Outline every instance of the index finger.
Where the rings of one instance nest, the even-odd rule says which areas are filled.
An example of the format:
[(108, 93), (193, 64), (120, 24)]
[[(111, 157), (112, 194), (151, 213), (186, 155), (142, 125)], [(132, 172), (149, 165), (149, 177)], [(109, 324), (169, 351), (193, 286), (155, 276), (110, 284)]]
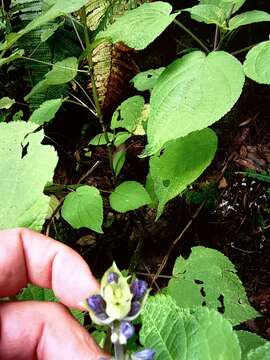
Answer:
[(52, 288), (55, 294), (66, 306), (79, 308), (78, 303), (90, 295), (98, 291), (98, 284), (91, 272), (88, 266), (79, 254), (67, 246), (43, 235), (27, 229), (18, 228), (18, 229), (0, 231), (0, 297), (13, 296), (17, 294), (28, 282), (41, 287)]

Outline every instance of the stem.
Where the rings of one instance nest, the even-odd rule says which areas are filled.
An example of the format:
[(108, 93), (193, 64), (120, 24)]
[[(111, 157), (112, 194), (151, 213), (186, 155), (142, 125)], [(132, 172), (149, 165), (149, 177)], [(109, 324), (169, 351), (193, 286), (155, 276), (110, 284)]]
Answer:
[(192, 37), (208, 54), (210, 51), (204, 43), (192, 32), (187, 28), (179, 21), (175, 19), (174, 22), (177, 25)]
[(219, 35), (219, 29), (218, 25), (216, 25), (215, 30), (214, 43), (213, 47), (213, 51), (215, 51), (217, 48), (218, 41)]
[(117, 360), (124, 360), (124, 350), (123, 345), (119, 344), (119, 342), (116, 342), (114, 345), (114, 359)]
[(248, 46), (244, 48), (238, 50), (231, 53), (231, 55), (237, 55), (241, 53), (249, 50), (258, 44), (254, 44), (249, 46)]
[[(89, 71), (92, 85), (92, 89), (93, 97), (97, 114), (105, 139), (107, 143), (110, 168), (114, 177), (113, 163), (112, 148), (108, 135), (107, 131), (106, 126), (103, 119), (103, 115), (99, 101), (97, 89), (94, 75), (93, 71), (93, 67), (92, 52), (90, 52), (87, 58), (89, 67)], [(90, 49), (90, 42), (86, 18), (86, 13), (85, 6), (81, 9), (82, 23), (83, 21), (85, 39), (86, 49)]]

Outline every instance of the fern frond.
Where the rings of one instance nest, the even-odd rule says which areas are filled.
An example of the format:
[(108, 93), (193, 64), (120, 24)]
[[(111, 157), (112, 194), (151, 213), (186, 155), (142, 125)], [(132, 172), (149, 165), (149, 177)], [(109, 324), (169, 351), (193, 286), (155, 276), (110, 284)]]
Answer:
[[(94, 76), (99, 97), (100, 105), (105, 113), (109, 113), (114, 110), (123, 96), (123, 94), (127, 88), (129, 81), (139, 70), (131, 56), (133, 50), (120, 43), (112, 44), (109, 40), (105, 40), (95, 48), (93, 52)], [(91, 83), (88, 84), (88, 89), (91, 90)]]

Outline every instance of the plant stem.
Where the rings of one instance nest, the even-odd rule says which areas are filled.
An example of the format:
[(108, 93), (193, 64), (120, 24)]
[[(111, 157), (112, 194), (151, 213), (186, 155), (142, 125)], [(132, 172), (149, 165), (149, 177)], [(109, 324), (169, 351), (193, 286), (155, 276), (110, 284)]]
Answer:
[[(93, 67), (92, 52), (90, 52), (87, 58), (88, 61), (90, 77), (92, 85), (92, 89), (93, 97), (97, 113), (98, 118), (107, 143), (110, 168), (114, 176), (113, 164), (112, 149), (111, 143), (107, 132), (106, 126), (103, 119), (103, 115), (99, 101), (97, 89), (94, 75), (93, 71)], [(84, 6), (81, 11), (82, 21), (84, 29), (84, 30), (86, 49), (90, 49), (90, 42), (86, 18), (86, 11)]]
[(117, 360), (124, 360), (124, 352), (123, 345), (119, 344), (119, 342), (116, 342), (114, 345), (114, 359)]
[(218, 41), (219, 35), (219, 29), (218, 25), (216, 25), (215, 30), (214, 43), (213, 47), (213, 51), (215, 51), (217, 48)]
[(174, 22), (177, 25), (192, 37), (208, 54), (210, 51), (202, 41), (192, 32), (187, 28), (179, 21), (175, 19)]
[(237, 55), (241, 53), (249, 50), (258, 44), (254, 44), (249, 46), (248, 46), (244, 48), (238, 50), (231, 53), (231, 55)]

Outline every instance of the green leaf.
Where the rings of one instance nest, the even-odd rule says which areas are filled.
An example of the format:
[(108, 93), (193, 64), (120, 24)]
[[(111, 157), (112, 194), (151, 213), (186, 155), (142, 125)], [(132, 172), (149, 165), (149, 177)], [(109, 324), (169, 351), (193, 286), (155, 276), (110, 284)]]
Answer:
[[(23, 36), (31, 31), (41, 27), (45, 24), (55, 19), (60, 16), (64, 16), (70, 13), (74, 12), (78, 10), (89, 2), (89, 0), (69, 0), (68, 2), (65, 0), (56, 0), (52, 6), (48, 10), (37, 17), (29, 23), (21, 30), (17, 33), (12, 33), (7, 35), (5, 42), (0, 44), (0, 50), (7, 50)], [(0, 65), (1, 67), (1, 62)]]
[(12, 105), (16, 103), (16, 101), (15, 100), (8, 97), (2, 97), (0, 100), (0, 109), (9, 109), (13, 106)]
[[(99, 146), (102, 145), (107, 145), (107, 142), (106, 137), (104, 133), (100, 133), (90, 140), (89, 145)], [(110, 142), (112, 142), (114, 138), (113, 134), (108, 132), (107, 133), (108, 137)]]
[(60, 21), (62, 22), (56, 23), (56, 22), (51, 24), (50, 28), (47, 29), (42, 32), (40, 38), (42, 42), (44, 42), (48, 40), (64, 23), (64, 21)]
[(186, 55), (170, 64), (159, 77), (152, 92), (150, 100), (150, 113), (147, 128), (148, 145), (145, 150), (143, 156), (152, 155), (161, 149), (167, 141), (182, 137), (196, 130), (200, 130), (212, 124), (224, 116), (232, 107), (240, 96), (245, 79), (241, 63), (231, 55), (222, 51), (211, 52), (207, 57), (203, 52), (196, 51)]
[(25, 100), (27, 100), (37, 93), (45, 90), (50, 86), (64, 84), (72, 80), (77, 75), (78, 65), (78, 60), (74, 57), (70, 57), (55, 63), (50, 71), (45, 75), (45, 79), (37, 83), (32, 89), (29, 94), (25, 95)]
[(145, 3), (137, 8), (126, 12), (104, 31), (100, 32), (97, 36), (97, 39), (104, 38), (109, 38), (113, 43), (122, 42), (131, 48), (138, 50), (142, 50), (148, 46), (152, 42), (168, 27), (179, 13), (180, 12), (170, 15), (172, 8), (170, 4), (161, 1), (157, 1), (152, 3)]
[(114, 140), (114, 146), (118, 147), (119, 146), (129, 139), (131, 136), (131, 134), (127, 132), (120, 132), (116, 134)]
[(84, 227), (88, 228), (99, 233), (103, 233), (101, 226), (103, 221), (103, 205), (102, 198), (100, 194), (99, 190), (92, 186), (83, 185), (76, 189), (76, 191), (69, 193), (65, 198), (61, 212), (62, 216), (73, 228), (78, 229)]
[(24, 50), (20, 49), (15, 51), (10, 55), (10, 56), (2, 58), (1, 60), (0, 58), (0, 67), (11, 62), (20, 58), (24, 55)]
[(270, 342), (268, 342), (254, 350), (252, 350), (248, 353), (247, 360), (266, 360), (270, 359)]
[(200, 131), (192, 133), (182, 138), (169, 142), (165, 145), (165, 149), (162, 155), (157, 154), (150, 159), (150, 172), (154, 185), (155, 192), (159, 202), (157, 213), (157, 219), (162, 213), (165, 205), (169, 200), (182, 193), (189, 184), (196, 180), (211, 162), (215, 154), (217, 147), (217, 138), (213, 130), (207, 128)]
[(215, 24), (219, 26), (220, 27), (225, 27), (226, 25), (226, 14), (223, 9), (215, 5), (207, 4), (200, 4), (190, 8), (184, 9), (184, 11), (188, 11), (191, 15), (192, 19), (193, 19), (199, 22), (203, 22), (207, 24)]
[(57, 153), (51, 146), (45, 145), (41, 145), (44, 135), (43, 131), (32, 133), (37, 129), (37, 125), (32, 123), (21, 122), (3, 123), (0, 124), (0, 161), (1, 167), (0, 188), (0, 196), (2, 203), (0, 211), (0, 229), (4, 229), (18, 227), (25, 227), (40, 231), (41, 230), (48, 211), (50, 198), (43, 194), (44, 187), (48, 181), (52, 181), (55, 167), (57, 163)]
[(225, 11), (227, 19), (228, 18), (232, 15), (230, 14), (232, 14), (239, 10), (240, 7), (244, 4), (246, 0), (200, 0), (200, 4), (208, 4), (215, 5), (219, 7)]
[(229, 21), (229, 28), (230, 30), (234, 30), (241, 26), (259, 22), (270, 21), (270, 15), (266, 12), (257, 10), (253, 10), (251, 11), (245, 12), (235, 16)]
[(126, 156), (126, 151), (118, 151), (114, 153), (113, 158), (113, 169), (116, 176), (118, 176), (125, 162)]
[(48, 122), (54, 118), (56, 113), (59, 109), (64, 101), (62, 98), (58, 98), (60, 99), (56, 99), (48, 100), (42, 103), (31, 115), (29, 119), (29, 121), (30, 121), (37, 124), (42, 125), (47, 122)]
[(224, 317), (230, 321), (234, 326), (245, 321), (259, 316), (258, 312), (250, 306), (243, 286), (237, 275), (234, 265), (221, 253), (215, 250), (199, 246), (192, 249), (192, 253), (187, 260), (181, 257), (178, 258), (174, 266), (173, 277), (169, 282), (167, 289), (167, 293), (173, 297), (177, 304), (182, 308), (190, 308), (204, 305), (211, 309), (222, 311)]
[(142, 72), (139, 73), (130, 81), (138, 91), (141, 91), (152, 90), (158, 78), (164, 70), (166, 68), (162, 67), (161, 67), (157, 69), (152, 69)]
[(112, 117), (111, 124), (111, 129), (121, 128), (125, 129), (132, 133), (136, 128), (140, 120), (141, 115), (144, 107), (144, 100), (142, 96), (134, 96), (130, 98), (121, 103), (121, 104), (115, 111)]
[(189, 312), (180, 310), (169, 296), (157, 295), (154, 297), (150, 297), (145, 306), (142, 315), (142, 328), (140, 332), (140, 341), (145, 347), (154, 349), (156, 352), (155, 360), (215, 360), (219, 359), (226, 360), (240, 360), (240, 349), (237, 337), (233, 331), (231, 324), (215, 311), (204, 308), (199, 308), (194, 311)]
[(248, 53), (245, 60), (244, 65), (244, 69), (246, 76), (257, 82), (261, 84), (266, 84), (270, 85), (270, 68), (269, 64), (270, 54), (270, 40), (262, 42), (252, 48)]
[(243, 331), (239, 330), (241, 331), (236, 331), (240, 345), (241, 349), (241, 356), (242, 354), (241, 360), (247, 360), (247, 356), (250, 351), (255, 349), (265, 344), (266, 340), (259, 336), (253, 333), (247, 331)]
[(116, 211), (123, 213), (129, 211), (134, 210), (152, 202), (149, 195), (142, 185), (140, 183), (133, 181), (126, 181), (119, 185), (111, 194), (109, 198), (110, 206)]
[[(58, 300), (55, 295), (52, 289), (42, 288), (32, 285), (33, 284), (28, 284), (26, 288), (22, 289), (21, 293), (17, 296), (16, 295), (17, 300), (22, 301), (41, 301), (54, 302), (58, 302)], [(84, 315), (82, 311), (70, 309), (73, 316), (83, 325), (84, 321)]]

